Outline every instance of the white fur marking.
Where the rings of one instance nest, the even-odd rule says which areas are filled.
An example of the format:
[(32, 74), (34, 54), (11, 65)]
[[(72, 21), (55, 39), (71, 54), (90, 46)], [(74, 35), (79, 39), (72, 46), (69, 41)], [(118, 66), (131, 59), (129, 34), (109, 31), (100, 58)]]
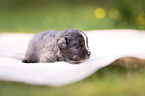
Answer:
[(88, 51), (89, 49), (87, 45), (87, 39), (86, 35), (82, 32), (79, 33), (83, 36), (83, 37), (85, 41), (85, 46)]

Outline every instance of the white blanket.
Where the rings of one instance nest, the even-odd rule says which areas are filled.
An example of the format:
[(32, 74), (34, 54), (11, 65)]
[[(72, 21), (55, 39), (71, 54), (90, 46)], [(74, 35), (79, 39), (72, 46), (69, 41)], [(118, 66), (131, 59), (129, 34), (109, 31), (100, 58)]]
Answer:
[(145, 31), (143, 31), (124, 29), (126, 30), (103, 30), (87, 31), (85, 32), (87, 35), (89, 39), (89, 46), (91, 50), (91, 58), (88, 60), (82, 63), (78, 64), (69, 64), (65, 62), (47, 63), (32, 63), (30, 64), (22, 63), (21, 60), (23, 58), (26, 51), (28, 42), (29, 42), (33, 35), (33, 34), (10, 33), (4, 33), (0, 34), (0, 80), (6, 80), (11, 81), (22, 82), (32, 84), (42, 85), (57, 86), (68, 84), (82, 80), (88, 77), (98, 70), (99, 69), (108, 65), (112, 62), (121, 57), (130, 56), (141, 58), (145, 59)]

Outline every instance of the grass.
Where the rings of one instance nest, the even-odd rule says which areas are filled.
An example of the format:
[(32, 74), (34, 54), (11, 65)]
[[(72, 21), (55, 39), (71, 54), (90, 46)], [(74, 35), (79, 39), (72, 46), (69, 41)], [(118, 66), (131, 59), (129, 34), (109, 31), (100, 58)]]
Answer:
[(94, 74), (88, 78), (79, 82), (72, 84), (64, 86), (58, 87), (40, 86), (26, 84), (13, 82), (0, 81), (0, 96), (144, 96), (145, 92), (144, 90), (145, 86), (145, 72), (137, 69), (133, 70), (132, 69), (130, 70), (118, 67), (119, 68), (113, 68), (109, 66), (107, 67), (102, 69), (98, 71)]
[[(116, 9), (113, 10), (118, 13), (113, 13), (114, 15), (117, 14), (115, 18), (113, 19), (110, 17), (109, 12), (115, 12), (113, 11), (108, 11), (111, 10), (111, 7), (107, 8), (104, 6), (98, 6), (94, 4), (75, 4), (75, 6), (70, 4), (68, 4), (56, 3), (56, 4), (45, 6), (25, 6), (18, 8), (13, 7), (0, 9), (1, 12), (0, 17), (0, 32), (32, 32), (38, 32), (43, 31), (48, 29), (63, 30), (70, 28), (76, 28), (84, 31), (85, 30), (107, 29), (122, 28), (136, 28), (138, 27), (134, 26), (136, 24), (131, 24), (130, 27), (127, 25), (127, 21), (125, 21), (121, 20), (122, 17), (120, 11)], [(105, 16), (101, 18), (96, 18), (94, 13), (95, 11), (98, 7), (100, 7), (106, 12), (98, 15), (104, 16), (103, 15)]]
[[(144, 0), (126, 0), (110, 1), (104, 0), (106, 1), (92, 0), (94, 1), (88, 0), (36, 0), (20, 0), (22, 1), (16, 0), (13, 1), (9, 0), (1, 0), (0, 7), (0, 32), (32, 32), (38, 32), (43, 31), (48, 29), (63, 30), (70, 28), (76, 28), (84, 31), (85, 30), (107, 29), (126, 28), (139, 29), (144, 30), (145, 28), (145, 23)], [(102, 9), (97, 11), (96, 10), (96, 9)]]

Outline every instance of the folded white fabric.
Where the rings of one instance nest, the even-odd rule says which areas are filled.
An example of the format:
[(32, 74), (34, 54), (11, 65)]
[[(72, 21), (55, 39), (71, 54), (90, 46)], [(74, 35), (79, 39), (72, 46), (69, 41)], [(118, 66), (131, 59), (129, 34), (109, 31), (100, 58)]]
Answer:
[(145, 31), (143, 31), (124, 29), (126, 30), (101, 30), (87, 31), (85, 32), (87, 35), (89, 39), (89, 46), (91, 50), (91, 58), (88, 60), (82, 63), (78, 64), (69, 64), (65, 62), (45, 63), (29, 63), (31, 64), (22, 63), (21, 60), (23, 58), (27, 48), (27, 45), (30, 40), (33, 36), (35, 34), (8, 33), (4, 33), (0, 34), (0, 80), (6, 80), (11, 81), (22, 82), (31, 84), (44, 85), (55, 86), (59, 86), (72, 83), (78, 81), (83, 80), (83, 79), (88, 77), (98, 70), (99, 69), (108, 65), (112, 62), (121, 57), (130, 56), (141, 58), (145, 59)]

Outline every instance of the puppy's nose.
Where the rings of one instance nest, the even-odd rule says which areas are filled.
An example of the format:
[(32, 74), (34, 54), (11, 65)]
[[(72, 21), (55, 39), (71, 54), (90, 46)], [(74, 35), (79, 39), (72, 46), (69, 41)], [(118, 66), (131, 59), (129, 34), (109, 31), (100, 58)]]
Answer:
[(91, 52), (88, 51), (87, 54), (89, 57), (91, 54)]

